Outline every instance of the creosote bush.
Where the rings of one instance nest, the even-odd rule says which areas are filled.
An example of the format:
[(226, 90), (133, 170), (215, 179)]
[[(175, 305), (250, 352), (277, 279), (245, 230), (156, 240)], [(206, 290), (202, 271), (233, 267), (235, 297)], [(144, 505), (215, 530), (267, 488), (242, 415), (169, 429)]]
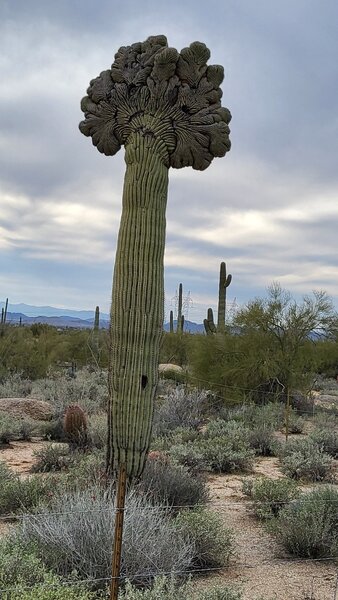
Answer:
[(11, 441), (20, 437), (20, 422), (13, 417), (3, 412), (0, 412), (0, 444), (8, 445)]
[(338, 458), (338, 431), (332, 428), (327, 429), (321, 428), (319, 429), (315, 429), (310, 435), (310, 439), (322, 449), (326, 453), (336, 459)]
[(243, 482), (243, 491), (252, 499), (254, 511), (257, 517), (264, 520), (278, 516), (279, 513), (290, 501), (295, 499), (300, 494), (296, 484), (291, 480), (284, 478), (279, 479), (261, 478), (262, 479), (247, 481)]
[(189, 511), (180, 512), (175, 520), (175, 524), (179, 531), (183, 534), (186, 539), (193, 541), (194, 546), (193, 567), (199, 569), (219, 567), (228, 565), (230, 559), (234, 552), (233, 537), (232, 531), (225, 527), (222, 518), (215, 513), (203, 508), (199, 508)]
[(310, 440), (306, 439), (304, 440), (290, 441), (280, 449), (280, 455), (281, 469), (284, 474), (293, 479), (308, 481), (332, 481), (333, 477), (333, 459), (316, 444)]
[(316, 558), (338, 556), (338, 520), (337, 516), (338, 496), (338, 490), (333, 486), (324, 486), (302, 495), (299, 499), (295, 500), (283, 509), (275, 523), (274, 530), (279, 540), (289, 552), (297, 556)]
[(35, 451), (33, 454), (35, 461), (32, 466), (31, 471), (36, 473), (41, 472), (43, 473), (60, 471), (66, 468), (69, 462), (69, 460), (67, 456), (68, 452), (68, 448), (61, 445), (49, 444), (43, 447), (39, 450)]
[(38, 476), (33, 476), (23, 479), (8, 469), (6, 474), (6, 468), (2, 466), (0, 470), (0, 514), (14, 514), (30, 510), (39, 504), (42, 500), (47, 501), (52, 498), (55, 493), (56, 487), (55, 479), (50, 476), (42, 478)]
[(119, 600), (210, 600), (242, 600), (242, 594), (227, 586), (211, 586), (204, 590), (196, 591), (193, 582), (178, 583), (174, 578), (164, 577), (156, 577), (151, 588), (144, 590), (137, 588), (127, 581), (125, 588), (119, 595)]
[(147, 495), (148, 499), (157, 504), (162, 503), (172, 507), (192, 506), (198, 504), (203, 504), (207, 501), (208, 497), (207, 489), (205, 481), (199, 476), (192, 476), (186, 468), (180, 465), (174, 464), (165, 456), (161, 456), (153, 458), (149, 456), (145, 469), (139, 483), (135, 488), (137, 492), (141, 492)]

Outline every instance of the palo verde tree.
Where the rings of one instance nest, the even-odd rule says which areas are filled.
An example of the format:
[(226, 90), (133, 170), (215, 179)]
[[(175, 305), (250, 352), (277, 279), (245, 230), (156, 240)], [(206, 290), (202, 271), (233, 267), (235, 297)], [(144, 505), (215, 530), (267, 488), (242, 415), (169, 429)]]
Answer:
[(81, 105), (86, 119), (80, 123), (80, 131), (87, 136), (91, 136), (93, 144), (105, 155), (114, 155), (124, 145), (126, 168), (124, 183), (121, 220), (114, 269), (111, 318), (110, 398), (109, 402), (107, 472), (116, 472), (123, 464), (129, 477), (141, 475), (150, 442), (154, 398), (158, 377), (158, 356), (163, 324), (164, 301), (163, 264), (169, 167), (179, 168), (189, 166), (199, 170), (207, 169), (214, 157), (223, 157), (230, 148), (229, 133), (230, 112), (221, 106), (223, 67), (216, 65), (206, 65), (211, 53), (203, 43), (195, 42), (180, 52), (168, 46), (166, 37), (161, 35), (119, 49), (111, 67), (92, 80)]
[(336, 325), (337, 319), (330, 297), (323, 291), (314, 291), (312, 296), (305, 295), (301, 302), (297, 302), (288, 291), (282, 289), (279, 283), (273, 283), (268, 289), (268, 298), (256, 298), (236, 314), (235, 323), (240, 326), (243, 335), (252, 334), (258, 349), (260, 347), (265, 347), (265, 358), (267, 371), (273, 376), (277, 376), (284, 387), (288, 404), (290, 388), (299, 384), (301, 379), (310, 366), (311, 353), (304, 351), (307, 343), (309, 345), (317, 339), (330, 335)]

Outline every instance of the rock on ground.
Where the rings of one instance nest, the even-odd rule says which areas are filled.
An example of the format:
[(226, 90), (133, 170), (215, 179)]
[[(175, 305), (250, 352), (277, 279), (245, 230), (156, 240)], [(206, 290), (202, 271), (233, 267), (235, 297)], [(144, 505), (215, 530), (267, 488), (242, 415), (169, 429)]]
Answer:
[(28, 418), (34, 420), (47, 421), (52, 419), (54, 411), (52, 405), (45, 401), (32, 398), (2, 398), (0, 401), (0, 413), (2, 412), (14, 417), (22, 419)]

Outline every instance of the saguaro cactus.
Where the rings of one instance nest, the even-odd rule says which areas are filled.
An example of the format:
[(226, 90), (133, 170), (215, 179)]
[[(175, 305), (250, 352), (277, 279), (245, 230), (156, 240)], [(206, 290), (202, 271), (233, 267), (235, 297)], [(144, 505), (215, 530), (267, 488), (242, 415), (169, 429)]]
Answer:
[(207, 335), (211, 335), (215, 333), (224, 333), (225, 331), (226, 298), (226, 291), (231, 282), (232, 278), (231, 274), (226, 275), (226, 263), (221, 261), (220, 267), (219, 288), (218, 311), (218, 315), (217, 328), (214, 321), (213, 312), (211, 308), (208, 309), (207, 315), (207, 319), (204, 319), (204, 325)]
[(230, 284), (232, 279), (232, 275), (226, 273), (226, 263), (221, 261), (220, 268), (219, 289), (218, 312), (217, 331), (221, 333), (225, 331), (225, 325), (226, 303), (226, 291)]
[(139, 476), (143, 469), (150, 442), (154, 398), (158, 377), (159, 346), (162, 332), (164, 307), (163, 260), (165, 241), (165, 220), (169, 167), (179, 168), (189, 166), (199, 170), (207, 169), (214, 157), (223, 157), (230, 148), (229, 131), (230, 112), (221, 106), (223, 68), (217, 65), (206, 65), (211, 53), (203, 43), (195, 42), (180, 52), (167, 46), (166, 36), (154, 36), (143, 42), (120, 48), (111, 67), (92, 80), (82, 104), (85, 120), (80, 123), (81, 133), (92, 137), (92, 141), (99, 151), (107, 155), (114, 155), (124, 144), (126, 166), (122, 206), (122, 213), (114, 269), (111, 318), (111, 349), (109, 387), (107, 472), (112, 473), (125, 466), (128, 476)]
[(98, 332), (99, 330), (100, 315), (99, 306), (96, 306), (95, 312), (94, 323), (94, 332)]
[(184, 321), (182, 321), (182, 307), (183, 299), (183, 286), (181, 282), (179, 285), (178, 303), (177, 322), (177, 327), (176, 329), (178, 334), (182, 333), (183, 331), (183, 327)]
[(174, 311), (170, 310), (170, 333), (174, 333), (174, 321), (173, 312)]

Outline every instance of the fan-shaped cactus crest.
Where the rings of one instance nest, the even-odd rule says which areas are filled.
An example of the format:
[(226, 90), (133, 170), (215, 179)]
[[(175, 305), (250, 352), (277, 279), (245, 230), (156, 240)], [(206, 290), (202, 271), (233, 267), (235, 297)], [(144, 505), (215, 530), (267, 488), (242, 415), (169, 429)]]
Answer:
[(168, 46), (165, 36), (153, 36), (144, 41), (120, 48), (111, 67), (92, 80), (81, 105), (85, 118), (80, 124), (80, 131), (90, 137), (99, 151), (107, 155), (113, 155), (124, 145), (127, 168), (124, 182), (123, 205), (114, 272), (111, 318), (111, 351), (108, 447), (107, 466), (109, 472), (116, 471), (120, 464), (125, 464), (129, 476), (138, 476), (142, 472), (150, 441), (154, 397), (157, 383), (159, 346), (163, 324), (164, 293), (163, 288), (163, 260), (165, 240), (165, 216), (168, 186), (168, 169), (189, 166), (199, 170), (207, 169), (214, 157), (223, 157), (230, 148), (229, 131), (230, 112), (221, 106), (223, 67), (216, 65), (206, 65), (211, 53), (203, 43), (195, 42), (180, 52)]

